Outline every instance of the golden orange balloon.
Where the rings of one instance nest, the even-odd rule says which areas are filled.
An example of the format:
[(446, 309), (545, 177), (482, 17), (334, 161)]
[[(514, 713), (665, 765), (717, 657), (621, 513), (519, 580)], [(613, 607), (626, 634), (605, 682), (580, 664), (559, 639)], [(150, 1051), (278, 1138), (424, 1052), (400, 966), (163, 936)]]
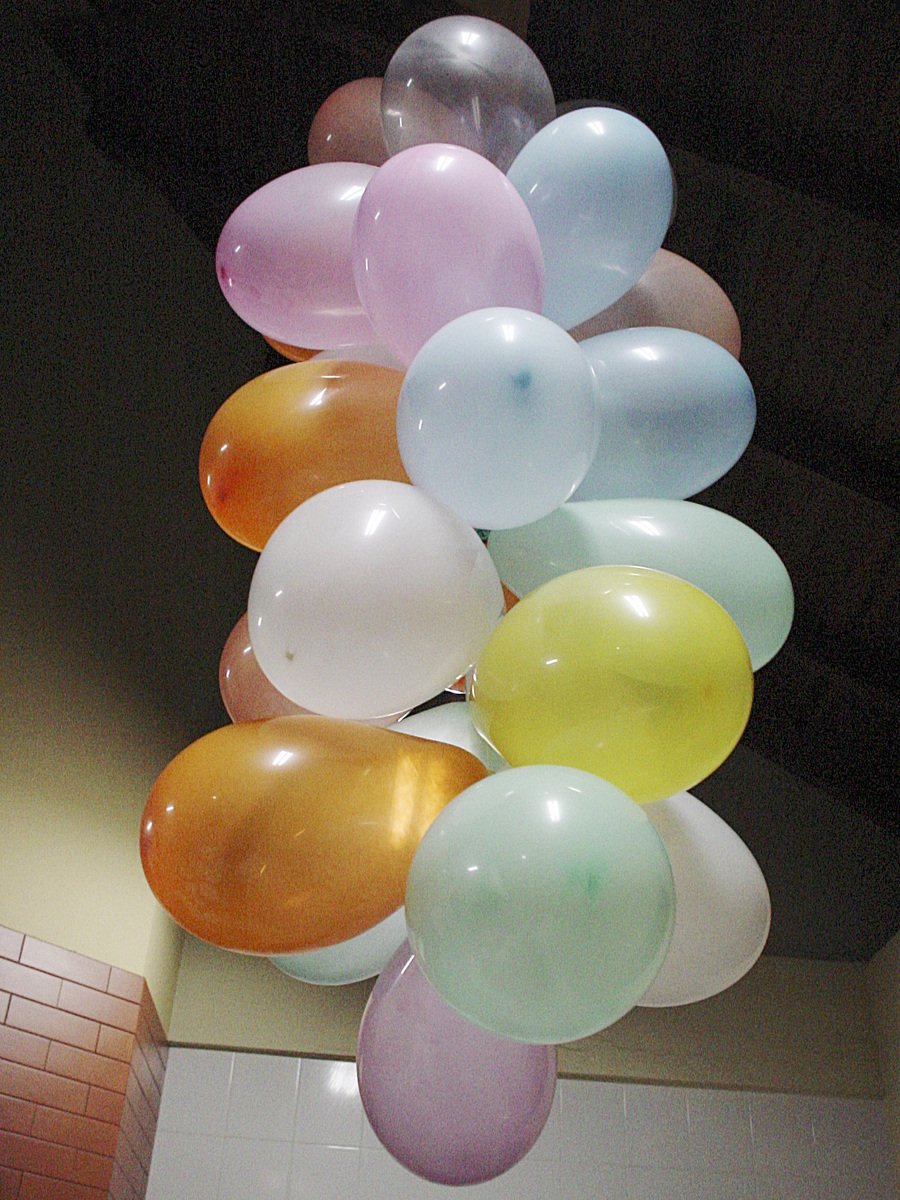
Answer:
[(234, 539), (259, 551), (281, 520), (306, 499), (337, 484), (374, 478), (409, 483), (397, 446), (396, 411), (403, 375), (400, 371), (363, 362), (331, 360), (288, 365), (263, 374), (244, 385), (222, 405), (207, 429), (200, 451), (200, 484), (205, 501), (217, 523)]
[(181, 926), (197, 937), (229, 950), (268, 955), (298, 952), (342, 942), (372, 927), (403, 904), (408, 869), (420, 840), (441, 809), (460, 792), (488, 774), (476, 757), (454, 746), (337, 719), (303, 715), (228, 726), (208, 734), (186, 748), (165, 768), (153, 787), (141, 821), (141, 856), (147, 881), (160, 903)]

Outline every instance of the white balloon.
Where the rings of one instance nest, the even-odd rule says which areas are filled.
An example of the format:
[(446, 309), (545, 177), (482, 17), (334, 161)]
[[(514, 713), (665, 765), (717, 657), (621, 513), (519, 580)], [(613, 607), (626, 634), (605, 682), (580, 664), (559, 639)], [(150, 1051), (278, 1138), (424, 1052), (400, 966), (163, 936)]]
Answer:
[(408, 716), (389, 727), (397, 732), (446, 743), (462, 748), (479, 759), (489, 772), (494, 773), (510, 766), (507, 762), (480, 734), (475, 727), (469, 714), (467, 701), (450, 701), (421, 712)]
[(767, 885), (754, 856), (735, 832), (715, 813), (689, 792), (683, 792), (643, 807), (669, 854), (675, 885), (676, 915), (673, 937), (660, 972), (638, 1004), (644, 1007), (670, 1007), (703, 1000), (728, 988), (746, 974), (762, 953), (769, 932), (771, 909)]
[(271, 962), (284, 973), (301, 981), (319, 985), (337, 986), (361, 981), (379, 975), (406, 938), (405, 908), (401, 906), (388, 917), (370, 929), (352, 938), (328, 947), (292, 954), (271, 956)]
[(505, 610), (501, 584), (489, 554), (472, 528), (418, 488), (392, 481), (365, 480), (332, 487), (308, 499), (282, 521), (263, 548), (252, 579), (248, 603), (248, 625), (252, 649), (263, 672), (280, 692), (301, 706), (326, 716), (360, 719), (407, 710), (436, 695), (471, 667)]

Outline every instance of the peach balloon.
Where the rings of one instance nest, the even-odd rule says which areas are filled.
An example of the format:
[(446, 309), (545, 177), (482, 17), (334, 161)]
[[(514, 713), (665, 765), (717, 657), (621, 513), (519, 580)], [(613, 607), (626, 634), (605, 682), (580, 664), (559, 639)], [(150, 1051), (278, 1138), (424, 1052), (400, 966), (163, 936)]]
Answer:
[(278, 353), (292, 362), (304, 362), (315, 356), (319, 351), (314, 348), (306, 348), (293, 346), (262, 335), (267, 343)]
[(308, 137), (308, 160), (311, 165), (325, 162), (348, 161), (380, 166), (388, 159), (388, 152), (384, 139), (381, 117), (381, 101), (382, 79), (378, 77), (367, 77), (347, 83), (331, 94), (320, 107), (313, 120)]
[(155, 896), (175, 920), (192, 935), (229, 950), (266, 955), (293, 953), (327, 946), (352, 938), (380, 922), (402, 905), (409, 866), (420, 840), (439, 812), (459, 793), (488, 774), (477, 758), (457, 747), (352, 722), (317, 716), (295, 716), (228, 726), (200, 738), (172, 760), (155, 782), (142, 817), (140, 847), (145, 876)]
[(315, 494), (342, 483), (373, 478), (409, 483), (397, 448), (396, 413), (403, 373), (374, 364), (339, 360), (318, 360), (283, 366), (249, 381), (228, 399), (213, 418), (204, 437), (200, 454), (200, 483), (205, 502), (218, 524), (236, 541), (260, 551), (277, 525), (296, 507)]
[(569, 331), (578, 343), (599, 334), (627, 328), (656, 326), (673, 327), (697, 333), (717, 342), (736, 357), (740, 355), (741, 333), (738, 317), (727, 295), (713, 279), (692, 262), (661, 248), (636, 284), (614, 304)]
[[(243, 613), (231, 631), (223, 649), (219, 666), (219, 686), (223, 703), (230, 718), (235, 723), (272, 718), (280, 716), (310, 714), (308, 710), (296, 704), (277, 690), (264, 674), (257, 661), (250, 642), (247, 614)], [(408, 714), (404, 711), (367, 719), (364, 724), (383, 726), (392, 725)]]

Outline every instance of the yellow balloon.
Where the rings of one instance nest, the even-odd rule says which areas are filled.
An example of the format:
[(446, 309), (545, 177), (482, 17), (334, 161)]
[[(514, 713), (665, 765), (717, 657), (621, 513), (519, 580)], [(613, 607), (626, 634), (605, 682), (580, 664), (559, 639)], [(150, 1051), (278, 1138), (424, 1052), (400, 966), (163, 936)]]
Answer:
[(631, 566), (600, 566), (560, 576), (527, 595), (500, 622), (471, 675), (468, 694), (475, 725), (511, 765), (554, 764), (581, 768), (607, 779), (642, 804), (691, 787), (714, 771), (734, 749), (749, 718), (754, 679), (748, 651), (736, 624), (720, 605), (690, 583), (659, 571)]

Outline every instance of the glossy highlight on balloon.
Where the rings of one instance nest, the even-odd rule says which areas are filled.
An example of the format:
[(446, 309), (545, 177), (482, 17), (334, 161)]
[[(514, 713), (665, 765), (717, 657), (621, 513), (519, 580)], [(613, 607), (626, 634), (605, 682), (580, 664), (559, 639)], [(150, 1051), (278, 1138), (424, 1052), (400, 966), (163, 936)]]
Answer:
[(208, 427), (201, 446), (199, 465), (201, 492), (212, 515), (225, 532), (251, 549), (261, 550), (278, 524), (302, 502), (332, 486), (361, 479), (385, 479), (408, 482), (397, 444), (396, 413), (403, 378), (400, 372), (366, 363), (338, 360), (318, 360), (277, 368), (246, 383), (221, 406)]
[(376, 168), (361, 163), (324, 163), (295, 170), (268, 182), (241, 203), (228, 219), (219, 238), (216, 251), (217, 278), (228, 303), (242, 320), (265, 336), (294, 347), (317, 347), (376, 340), (354, 286), (351, 258), (351, 233), (361, 198)]
[(447, 1005), (425, 979), (409, 946), (404, 943), (381, 975), (368, 1002), (359, 1030), (357, 1065), (360, 1094), (366, 1115), (379, 1141), (405, 1168), (432, 1182), (456, 1186), (484, 1182), (505, 1172), (523, 1157), (536, 1142), (549, 1116), (556, 1087), (556, 1049), (551, 1046), (531, 1046), (500, 1038), (470, 1023)]
[(504, 608), (500, 582), (486, 549), (473, 529), (418, 488), (384, 479), (348, 483), (317, 494), (293, 511), (272, 534), (259, 557), (251, 584), (248, 606), (250, 636), (259, 665), (277, 689), (302, 706), (332, 716), (359, 719), (409, 709), (433, 697), (467, 670), (483, 649)]
[(497, 1034), (530, 1043), (558, 1043), (588, 1036), (614, 1023), (639, 1002), (663, 962), (673, 928), (675, 900), (671, 869), (659, 836), (641, 808), (608, 781), (569, 767), (527, 766), (497, 773), (464, 791), (434, 820), (415, 854), (407, 883), (406, 908), (410, 941), (426, 978), (447, 1003), (472, 1021)]
[(793, 587), (781, 558), (757, 532), (725, 513), (689, 501), (658, 499), (618, 499), (590, 501), (571, 501), (531, 526), (492, 532), (487, 546), (501, 576), (518, 592), (524, 595), (551, 579), (585, 567), (627, 563), (663, 571), (686, 580), (716, 600), (735, 621), (747, 645), (754, 672), (771, 660), (783, 645), (791, 629), (794, 609)]
[(749, 717), (754, 677), (746, 645), (734, 621), (717, 602), (683, 579), (638, 566), (597, 566), (559, 576), (527, 595), (502, 620), (470, 675), (469, 704), (475, 726), (512, 765), (559, 764), (593, 772), (641, 803), (662, 799), (709, 776), (735, 748)]
[(459, 792), (486, 774), (480, 762), (457, 747), (398, 735), (382, 729), (315, 716), (296, 716), (222, 727), (191, 744), (166, 767), (152, 788), (141, 822), (141, 856), (146, 878), (155, 896), (176, 922), (196, 937), (226, 949), (266, 955), (287, 954), (329, 946), (361, 934), (401, 907), (409, 865), (416, 846), (438, 812)]
[(542, 303), (544, 271), (541, 249), (533, 221), (521, 197), (498, 168), (472, 151), (448, 144), (430, 144), (409, 148), (387, 161), (370, 182), (361, 201), (353, 231), (352, 261), (358, 294), (377, 334), (377, 339), (387, 344), (405, 364), (410, 363), (422, 345), (445, 324), (466, 312), (501, 305), (539, 312)]
[(465, 13), (436, 19), (415, 30), (396, 50), (385, 73), (381, 96), (382, 125), (391, 154), (425, 143), (449, 143), (462, 146), (488, 159), (502, 171), (507, 171), (520, 149), (555, 116), (554, 92), (543, 66), (528, 45), (504, 25)]

